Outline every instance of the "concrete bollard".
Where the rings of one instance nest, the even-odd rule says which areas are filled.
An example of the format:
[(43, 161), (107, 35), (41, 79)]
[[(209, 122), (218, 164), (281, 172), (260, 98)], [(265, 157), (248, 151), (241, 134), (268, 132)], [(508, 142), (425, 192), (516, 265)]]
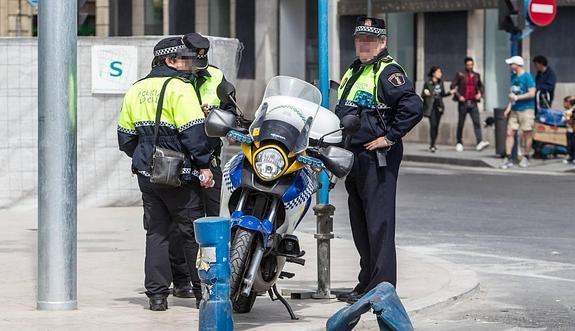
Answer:
[(230, 220), (226, 218), (216, 217), (207, 217), (196, 220), (194, 223), (195, 237), (200, 247), (197, 261), (198, 273), (202, 283), (202, 300), (200, 304), (199, 331), (226, 331), (234, 329), (232, 315), (232, 307), (230, 299), (229, 279), (230, 275), (229, 249), (230, 241)]

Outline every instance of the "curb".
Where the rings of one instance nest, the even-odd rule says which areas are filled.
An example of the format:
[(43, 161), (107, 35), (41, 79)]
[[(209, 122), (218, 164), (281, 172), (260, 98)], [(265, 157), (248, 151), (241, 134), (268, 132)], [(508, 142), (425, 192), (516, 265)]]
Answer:
[[(413, 323), (413, 317), (443, 309), (470, 297), (474, 295), (480, 288), (480, 284), (475, 271), (462, 267), (459, 265), (440, 258), (433, 257), (423, 253), (415, 249), (403, 247), (398, 247), (398, 249), (402, 249), (414, 255), (424, 256), (429, 263), (440, 266), (450, 272), (450, 282), (446, 287), (426, 297), (415, 300), (406, 304), (405, 307)], [(373, 313), (365, 313), (355, 329), (360, 330), (377, 330), (377, 321)]]
[(439, 157), (430, 155), (410, 154), (404, 154), (403, 159), (405, 161), (415, 162), (432, 163), (450, 165), (454, 165), (470, 167), (480, 167), (493, 168), (488, 163), (481, 159), (467, 159), (447, 157)]

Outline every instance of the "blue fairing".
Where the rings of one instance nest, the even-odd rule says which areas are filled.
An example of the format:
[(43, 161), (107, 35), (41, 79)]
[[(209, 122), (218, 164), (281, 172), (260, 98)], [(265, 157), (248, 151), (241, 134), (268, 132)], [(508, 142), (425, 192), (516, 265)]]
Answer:
[(232, 228), (236, 226), (246, 229), (259, 232), (262, 234), (264, 247), (268, 247), (268, 239), (271, 234), (273, 230), (273, 225), (268, 219), (261, 220), (256, 217), (249, 215), (244, 215), (242, 211), (235, 211), (231, 216), (231, 224)]
[(299, 206), (304, 203), (307, 203), (317, 188), (312, 176), (307, 168), (303, 168), (298, 174), (291, 186), (287, 189), (282, 198), (286, 209), (291, 209)]
[(223, 171), (223, 175), (224, 183), (229, 191), (232, 192), (239, 187), (240, 187), (242, 174), (242, 166), (245, 155), (242, 153), (238, 153), (226, 164)]
[(308, 200), (305, 207), (304, 212), (302, 214), (295, 227), (297, 228), (302, 220), (307, 213), (311, 204), (312, 199), (308, 199)]

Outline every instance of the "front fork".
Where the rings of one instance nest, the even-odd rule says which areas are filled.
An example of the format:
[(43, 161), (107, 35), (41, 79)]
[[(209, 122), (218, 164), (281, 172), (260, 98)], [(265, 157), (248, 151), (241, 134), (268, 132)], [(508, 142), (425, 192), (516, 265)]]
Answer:
[[(263, 246), (263, 240), (257, 240), (256, 247), (245, 275), (243, 282), (244, 286), (240, 294), (247, 297), (250, 293), (255, 280), (256, 275), (261, 262), (264, 255), (265, 249)], [(266, 219), (273, 224), (276, 216), (279, 203), (279, 198), (274, 197), (268, 214)], [(247, 190), (244, 189), (241, 194), (235, 211), (240, 211), (244, 208), (248, 193)]]

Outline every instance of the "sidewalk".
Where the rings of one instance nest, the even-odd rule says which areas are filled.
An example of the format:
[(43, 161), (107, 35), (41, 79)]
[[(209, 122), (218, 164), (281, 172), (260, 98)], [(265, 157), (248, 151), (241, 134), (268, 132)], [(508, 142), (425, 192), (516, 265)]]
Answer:
[[(145, 234), (143, 229), (141, 207), (127, 208), (107, 208), (79, 210), (78, 219), (78, 310), (62, 312), (35, 311), (37, 215), (35, 211), (1, 210), (2, 230), (0, 245), (0, 260), (2, 264), (0, 291), (3, 295), (3, 305), (0, 317), (0, 330), (164, 330), (197, 329), (198, 310), (193, 308), (195, 300), (169, 297), (169, 310), (165, 312), (152, 312), (147, 309), (147, 299), (143, 293), (143, 266)], [(411, 316), (430, 308), (448, 304), (477, 289), (479, 285), (475, 273), (440, 259), (420, 255), (400, 248), (398, 252), (398, 292)], [(282, 304), (263, 296), (258, 298), (251, 313), (234, 316), (236, 330), (305, 330), (323, 330), (327, 319), (345, 304), (332, 300), (289, 300), (299, 321), (291, 321)], [(358, 268), (358, 256), (351, 241), (336, 239), (332, 241), (332, 265), (331, 278), (332, 288), (349, 288), (354, 286)], [(315, 289), (317, 276), (315, 253), (315, 241), (312, 234), (298, 233), (302, 247), (306, 252), (306, 267), (290, 264), (285, 270), (297, 273), (293, 279), (279, 281), (279, 289), (286, 291), (297, 289)], [(356, 329), (378, 329), (373, 314), (367, 312)]]
[[(503, 160), (495, 154), (495, 150), (492, 145), (480, 152), (476, 151), (474, 146), (465, 146), (465, 150), (462, 152), (455, 151), (455, 146), (442, 145), (438, 146), (437, 152), (433, 153), (429, 152), (427, 144), (415, 143), (404, 143), (404, 161), (431, 163), (472, 167), (481, 167), (498, 169)], [(545, 160), (535, 159), (531, 158), (529, 167), (525, 168), (514, 167), (513, 169), (528, 172), (545, 172), (563, 174), (575, 173), (575, 165), (563, 164), (561, 158)]]

